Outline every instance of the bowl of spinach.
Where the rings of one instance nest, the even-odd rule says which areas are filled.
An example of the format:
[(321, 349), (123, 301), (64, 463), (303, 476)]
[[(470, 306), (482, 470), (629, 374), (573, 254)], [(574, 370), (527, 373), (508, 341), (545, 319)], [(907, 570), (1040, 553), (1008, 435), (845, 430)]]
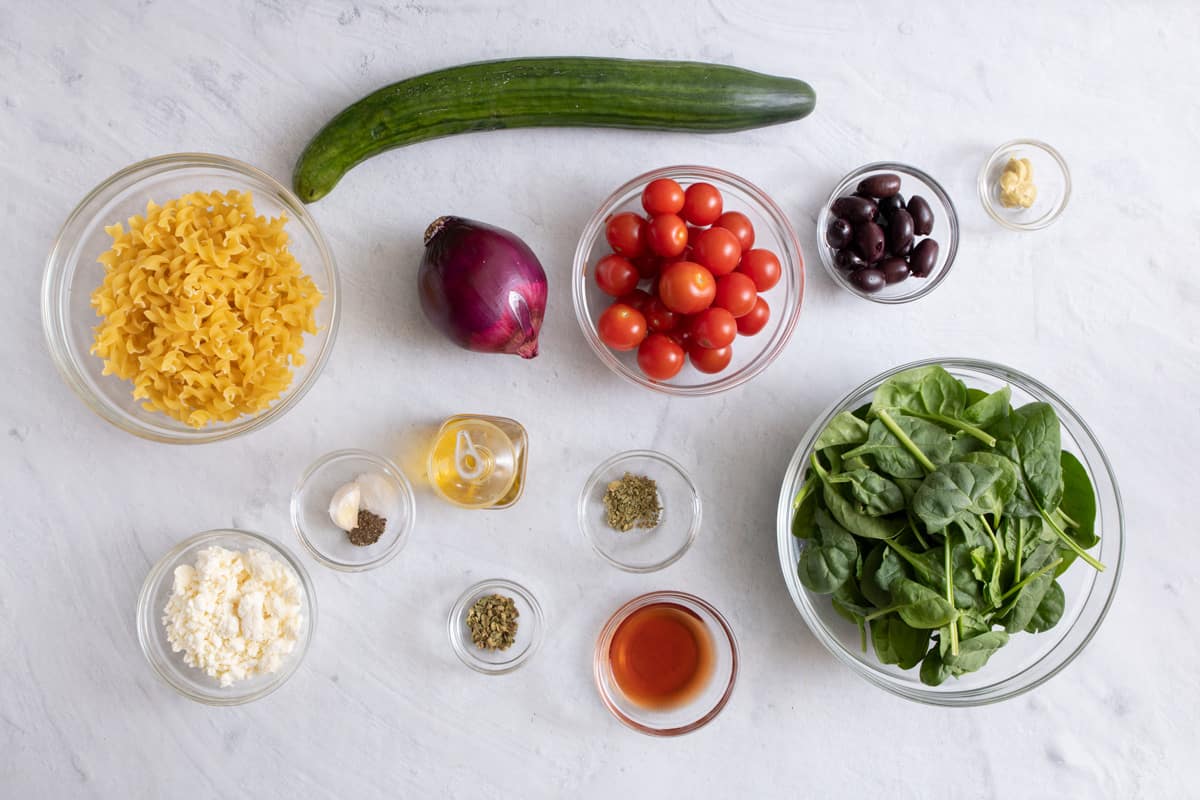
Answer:
[(781, 493), (777, 518), (780, 563), (793, 600), (816, 637), (838, 658), (874, 684), (907, 698), (939, 705), (976, 705), (1007, 699), (1045, 682), (1075, 658), (1095, 633), (1112, 601), (1122, 568), (1123, 518), (1119, 492), (1108, 460), (1089, 428), (1065, 401), (1036, 379), (1002, 365), (967, 359), (937, 359), (901, 366), (864, 383), (828, 410), (805, 434), (790, 464)]

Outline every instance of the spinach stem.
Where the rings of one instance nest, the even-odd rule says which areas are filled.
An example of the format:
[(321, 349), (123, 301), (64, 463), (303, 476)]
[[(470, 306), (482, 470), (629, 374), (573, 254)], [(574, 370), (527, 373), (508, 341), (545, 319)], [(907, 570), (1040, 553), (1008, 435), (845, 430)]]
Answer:
[(905, 411), (909, 415), (944, 424), (954, 428), (975, 438), (990, 448), (996, 446), (996, 439), (981, 429), (963, 421), (942, 415), (913, 411)]
[(954, 593), (952, 560), (951, 537), (949, 529), (947, 529), (943, 544), (944, 554), (944, 565), (946, 581), (946, 596), (951, 608), (955, 610), (956, 618), (950, 622), (951, 654), (955, 656), (959, 655), (959, 637), (957, 611), (954, 601)]
[(888, 430), (892, 433), (927, 472), (932, 472), (936, 470), (936, 466), (932, 462), (896, 423), (886, 409), (879, 409), (876, 415)]
[(1002, 602), (1015, 593), (1019, 591), (1035, 579), (1055, 568), (1062, 563), (1062, 559), (1058, 558), (1027, 576), (1013, 586), (1000, 597)]
[(922, 562), (909, 550), (892, 539), (884, 539), (883, 541), (889, 546), (927, 580), (932, 577), (928, 565)]
[(1078, 529), (1082, 526), (1072, 518), (1060, 507), (1054, 512), (1057, 513), (1069, 527)]
[[(979, 518), (992, 541), (993, 545), (993, 562), (991, 576), (993, 585), (999, 586), (1000, 577), (1004, 552), (1002, 544), (991, 526), (988, 522), (986, 516), (981, 514)], [(1003, 603), (1002, 598), (996, 598), (992, 605), (997, 608)]]
[(1022, 560), (1024, 545), (1024, 527), (1018, 522), (1017, 545), (1016, 552), (1014, 557), (1015, 565), (1013, 580), (1014, 583), (1018, 582), (1021, 576)]
[(1038, 510), (1044, 520), (1066, 545), (1088, 564), (1098, 571), (1104, 571), (1106, 568), (1104, 564), (1093, 557), (1089, 554), (1077, 543), (1068, 536), (1054, 521), (1051, 515), (1046, 512), (1040, 505), (1037, 505)]
[(815, 487), (819, 481), (805, 481), (805, 483), (798, 492), (793, 502), (792, 507), (793, 512), (797, 511), (810, 494), (815, 491)]

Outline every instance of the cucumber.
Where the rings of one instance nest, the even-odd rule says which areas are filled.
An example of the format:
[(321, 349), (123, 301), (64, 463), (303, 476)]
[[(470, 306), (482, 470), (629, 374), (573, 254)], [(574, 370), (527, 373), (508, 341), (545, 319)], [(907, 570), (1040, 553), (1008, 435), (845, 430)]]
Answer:
[(693, 62), (564, 57), (488, 61), (423, 74), (379, 89), (342, 111), (320, 130), (301, 154), (294, 172), (294, 190), (304, 202), (314, 202), (327, 194), (350, 168), (385, 150), (464, 132), (525, 127), (604, 127), (701, 132), (737, 131), (800, 119), (811, 113), (816, 103), (813, 88), (800, 80), (767, 75), (729, 66)]

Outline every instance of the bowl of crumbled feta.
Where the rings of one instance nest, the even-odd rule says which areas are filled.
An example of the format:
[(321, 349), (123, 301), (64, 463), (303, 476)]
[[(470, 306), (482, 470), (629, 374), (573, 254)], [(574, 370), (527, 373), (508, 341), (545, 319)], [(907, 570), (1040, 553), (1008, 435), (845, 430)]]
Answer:
[(168, 684), (192, 700), (211, 705), (237, 705), (265, 697), (286, 682), (302, 662), (315, 627), (317, 610), (312, 584), (302, 564), (285, 547), (258, 533), (228, 529), (199, 533), (178, 544), (151, 569), (138, 598), (138, 636), (145, 656), (157, 674)]

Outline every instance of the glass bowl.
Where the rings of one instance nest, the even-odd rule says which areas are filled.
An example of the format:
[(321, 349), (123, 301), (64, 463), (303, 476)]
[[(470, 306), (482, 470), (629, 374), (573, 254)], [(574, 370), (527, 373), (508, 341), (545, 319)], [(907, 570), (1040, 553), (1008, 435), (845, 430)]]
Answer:
[[(851, 293), (871, 301), (886, 304), (898, 304), (914, 301), (932, 292), (947, 276), (956, 256), (959, 237), (959, 224), (955, 206), (941, 185), (929, 175), (916, 167), (894, 162), (877, 162), (862, 166), (845, 176), (834, 189), (823, 206), (817, 220), (817, 248), (823, 265), (834, 281)], [(927, 200), (934, 214), (934, 227), (929, 237), (938, 242), (939, 250), (937, 263), (926, 278), (911, 277), (872, 293), (863, 291), (849, 281), (849, 272), (838, 269), (833, 261), (834, 251), (826, 242), (826, 231), (833, 218), (830, 207), (839, 198), (853, 193), (861, 180), (872, 175), (887, 172), (899, 174), (902, 180), (901, 194), (908, 199), (916, 193)]]
[[(338, 279), (333, 255), (312, 217), (294, 194), (271, 176), (247, 164), (217, 155), (185, 153), (157, 157), (131, 165), (105, 180), (84, 197), (65, 222), (48, 258), (42, 289), (43, 326), (52, 358), (66, 382), (95, 413), (123, 430), (151, 440), (173, 443), (202, 443), (231, 438), (267, 424), (283, 415), (310, 390), (331, 352), (339, 320)], [(258, 413), (196, 429), (158, 412), (145, 410), (132, 396), (132, 384), (114, 375), (103, 375), (104, 360), (90, 353), (94, 328), (100, 321), (90, 303), (91, 292), (103, 281), (104, 269), (96, 260), (112, 243), (104, 228), (145, 212), (147, 201), (162, 202), (195, 191), (232, 189), (253, 192), (255, 209), (268, 218), (287, 213), (291, 252), (325, 297), (314, 312), (319, 332), (304, 339), (305, 365), (294, 368), (291, 386), (270, 407)]]
[[(1124, 546), (1123, 511), (1117, 483), (1107, 458), (1088, 426), (1059, 395), (1035, 379), (1016, 370), (990, 362), (961, 358), (922, 360), (892, 369), (857, 387), (828, 410), (805, 433), (786, 472), (777, 510), (777, 536), (780, 565), (792, 599), (815, 636), (836, 658), (873, 684), (900, 696), (933, 705), (970, 706), (993, 703), (1022, 694), (1048, 680), (1069, 664), (1093, 637), (1109, 609), (1122, 571)], [(800, 583), (796, 567), (803, 541), (791, 535), (792, 502), (803, 483), (814, 440), (836, 414), (866, 404), (883, 381), (902, 370), (938, 363), (969, 386), (990, 392), (1009, 384), (1014, 407), (1037, 400), (1051, 405), (1060, 419), (1063, 449), (1073, 452), (1085, 467), (1097, 494), (1096, 530), (1102, 540), (1089, 552), (1108, 567), (1100, 573), (1080, 561), (1059, 578), (1068, 602), (1058, 625), (1040, 634), (1017, 633), (980, 671), (949, 679), (938, 688), (921, 684), (917, 669), (907, 671), (877, 662), (873, 651), (863, 652), (858, 627), (836, 614), (828, 596), (812, 594)]]
[[(1068, 203), (1071, 192), (1071, 176), (1065, 160), (1059, 152), (1046, 143), (1033, 139), (1018, 139), (1001, 144), (986, 160), (979, 172), (977, 186), (982, 205), (992, 219), (1008, 229), (1020, 231), (1038, 230), (1047, 227), (1057, 220)], [(1032, 169), (1032, 179), (1037, 188), (1037, 196), (1031, 208), (1006, 208), (999, 201), (999, 180), (1009, 158), (1029, 158)]]
[[(662, 569), (680, 559), (695, 540), (701, 524), (702, 510), (699, 492), (684, 468), (674, 460), (656, 451), (640, 450), (620, 453), (600, 464), (587, 480), (581, 492), (578, 505), (579, 525), (585, 537), (597, 553), (615, 567), (629, 572), (646, 573)], [(652, 529), (635, 528), (622, 532), (609, 527), (603, 500), (608, 484), (623, 477), (626, 472), (651, 478), (656, 482), (662, 513), (659, 525)]]
[[(450, 611), (447, 622), (447, 630), (452, 649), (465, 665), (482, 674), (496, 675), (509, 673), (519, 668), (535, 654), (543, 639), (545, 620), (541, 607), (530, 591), (516, 582), (500, 579), (488, 579), (469, 587), (459, 598)], [(513, 598), (518, 614), (518, 627), (513, 645), (505, 650), (490, 650), (478, 647), (472, 641), (466, 620), (471, 607), (481, 598), (494, 593)]]
[[(229, 706), (247, 703), (267, 696), (284, 684), (300, 666), (308, 650), (317, 619), (317, 607), (313, 584), (300, 561), (282, 545), (260, 534), (232, 529), (224, 529), (198, 533), (181, 542), (164, 555), (151, 569), (140, 591), (137, 607), (137, 628), (139, 642), (146, 659), (159, 677), (183, 696), (198, 702), (215, 706)], [(175, 568), (183, 564), (193, 564), (198, 551), (210, 546), (219, 546), (233, 550), (256, 549), (266, 551), (293, 571), (303, 587), (303, 621), (300, 638), (280, 669), (273, 674), (259, 675), (224, 687), (201, 671), (184, 663), (182, 653), (173, 652), (162, 623), (163, 610), (172, 594)]]
[[(596, 642), (593, 664), (595, 682), (603, 703), (620, 722), (639, 732), (654, 736), (674, 736), (689, 733), (703, 727), (720, 713), (730, 698), (735, 685), (739, 666), (739, 650), (732, 628), (718, 610), (697, 596), (677, 591), (656, 591), (636, 597), (618, 609), (605, 624)], [(714, 656), (712, 673), (706, 686), (691, 700), (680, 706), (662, 709), (645, 708), (634, 703), (625, 696), (613, 675), (610, 654), (613, 638), (624, 621), (640, 608), (661, 603), (667, 603), (682, 607), (698, 617), (711, 635)]]
[[(672, 395), (701, 396), (725, 391), (749, 381), (772, 363), (787, 344), (800, 314), (805, 279), (804, 260), (796, 235), (783, 211), (765, 192), (739, 176), (715, 168), (699, 166), (674, 166), (658, 169), (636, 177), (613, 192), (589, 220), (582, 233), (574, 256), (572, 278), (575, 313), (584, 335), (598, 358), (614, 372), (635, 384)], [(677, 376), (664, 382), (651, 379), (643, 374), (636, 363), (636, 351), (620, 352), (610, 350), (600, 339), (596, 328), (599, 315), (615, 300), (600, 290), (591, 274), (592, 265), (610, 251), (604, 234), (608, 218), (625, 210), (643, 213), (639, 198), (646, 184), (658, 178), (671, 178), (683, 185), (706, 181), (721, 190), (727, 211), (741, 211), (750, 219), (756, 232), (755, 247), (771, 249), (779, 258), (783, 273), (780, 283), (763, 295), (772, 313), (767, 325), (755, 336), (739, 336), (734, 343), (732, 363), (720, 374), (712, 375), (699, 372), (688, 362)]]
[[(293, 527), (303, 546), (317, 561), (333, 569), (349, 572), (366, 571), (390, 562), (404, 547), (415, 524), (415, 500), (410, 483), (399, 468), (391, 460), (367, 451), (348, 449), (326, 454), (311, 465), (300, 478), (292, 492), (290, 510)], [(361, 546), (351, 543), (346, 532), (334, 524), (329, 514), (329, 503), (338, 488), (364, 474), (380, 474), (388, 491), (372, 506), (364, 502), (363, 507), (386, 518), (386, 527), (379, 540), (370, 545)]]

